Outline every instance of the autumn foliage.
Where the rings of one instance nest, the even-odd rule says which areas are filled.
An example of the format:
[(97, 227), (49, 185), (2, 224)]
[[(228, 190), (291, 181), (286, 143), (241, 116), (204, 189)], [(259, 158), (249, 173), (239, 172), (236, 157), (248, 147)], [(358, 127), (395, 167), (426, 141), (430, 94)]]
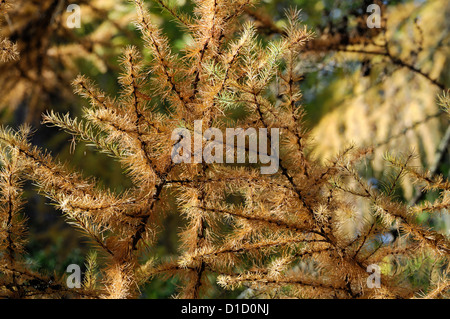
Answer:
[[(118, 161), (133, 183), (132, 187), (120, 193), (102, 186), (100, 182), (71, 169), (48, 153), (29, 143), (30, 127), (24, 126), (17, 130), (5, 127), (0, 129), (1, 192), (0, 209), (0, 293), (1, 297), (24, 298), (30, 297), (135, 298), (139, 296), (141, 286), (157, 277), (177, 277), (181, 282), (177, 298), (205, 298), (210, 288), (217, 285), (222, 289), (248, 288), (253, 296), (269, 298), (381, 298), (446, 297), (449, 284), (447, 273), (450, 250), (450, 238), (420, 224), (418, 217), (422, 212), (438, 213), (450, 208), (450, 182), (411, 165), (414, 154), (386, 155), (385, 159), (393, 169), (387, 183), (376, 187), (359, 176), (358, 165), (372, 151), (351, 145), (325, 164), (309, 155), (311, 140), (303, 124), (304, 116), (296, 66), (301, 52), (314, 35), (301, 23), (297, 9), (286, 12), (289, 22), (280, 36), (266, 42), (259, 38), (253, 23), (242, 20), (242, 14), (254, 5), (252, 0), (221, 1), (216, 0), (196, 1), (195, 15), (189, 16), (167, 9), (192, 38), (180, 54), (173, 53), (168, 40), (153, 22), (142, 0), (134, 0), (138, 16), (136, 23), (145, 42), (145, 53), (152, 57), (146, 60), (136, 47), (127, 47), (121, 58), (122, 73), (119, 82), (122, 88), (115, 96), (109, 96), (88, 78), (80, 74), (73, 82), (74, 91), (88, 101), (81, 119), (50, 111), (43, 115), (43, 123), (64, 130), (80, 143), (87, 143)], [(79, 229), (96, 250), (87, 259), (82, 288), (68, 289), (64, 278), (52, 278), (29, 269), (23, 257), (27, 230), (22, 191), (24, 181), (29, 181), (61, 211), (68, 223)], [(203, 128), (216, 127), (224, 131), (228, 127), (281, 129), (279, 170), (276, 174), (262, 175), (259, 168), (264, 164), (242, 165), (207, 163), (174, 163), (171, 156), (174, 143), (172, 132), (178, 128), (193, 130), (195, 120), (203, 120)], [(431, 282), (428, 291), (418, 291), (405, 281), (393, 265), (406, 260), (414, 260), (426, 254), (441, 266), (438, 279)], [(152, 257), (151, 253), (166, 218), (171, 214), (180, 214), (185, 222), (182, 229), (169, 229), (177, 233), (181, 243), (177, 256)], [(414, 178), (423, 191), (437, 191), (440, 196), (434, 201), (409, 206), (395, 197), (395, 190), (400, 180), (407, 175)], [(367, 287), (369, 265), (378, 265), (381, 269), (380, 288)], [(18, 58), (10, 41), (3, 39), (1, 59), (5, 61)], [(444, 94), (439, 101), (447, 112), (450, 102), (448, 95)], [(169, 204), (171, 198), (176, 198), (176, 212)], [(232, 119), (229, 114), (240, 109), (240, 116)], [(387, 234), (394, 237), (395, 241), (386, 241)]]

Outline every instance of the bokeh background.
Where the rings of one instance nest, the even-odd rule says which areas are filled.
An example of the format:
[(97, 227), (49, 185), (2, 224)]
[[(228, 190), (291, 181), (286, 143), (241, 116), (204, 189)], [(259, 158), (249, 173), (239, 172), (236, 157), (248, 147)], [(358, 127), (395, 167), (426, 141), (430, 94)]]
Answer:
[[(361, 174), (377, 187), (389, 173), (390, 168), (385, 165), (383, 155), (386, 151), (403, 152), (414, 149), (418, 156), (414, 164), (448, 177), (450, 169), (449, 142), (450, 138), (449, 121), (439, 108), (437, 95), (450, 88), (450, 2), (446, 0), (365, 1), (361, 0), (264, 0), (256, 7), (247, 11), (243, 19), (252, 20), (257, 25), (261, 40), (280, 36), (283, 32), (286, 10), (292, 7), (301, 8), (303, 21), (315, 34), (314, 39), (305, 46), (298, 68), (303, 75), (301, 85), (306, 116), (304, 125), (311, 131), (312, 142), (308, 150), (312, 156), (325, 162), (350, 143), (364, 147), (372, 146), (374, 151), (361, 168)], [(41, 124), (41, 113), (52, 110), (78, 116), (87, 102), (74, 95), (70, 83), (80, 73), (91, 78), (104, 90), (114, 96), (119, 88), (117, 80), (120, 73), (117, 59), (126, 45), (143, 46), (133, 22), (135, 15), (133, 5), (124, 0), (82, 0), (78, 1), (46, 0), (17, 0), (9, 11), (0, 18), (0, 34), (17, 43), (20, 54), (20, 60), (0, 64), (0, 124), (15, 127), (27, 122), (34, 127), (33, 143), (49, 150), (69, 166), (80, 170), (87, 176), (95, 176), (106, 186), (120, 192), (132, 185), (117, 163), (84, 144), (75, 144), (67, 134)], [(32, 268), (59, 276), (65, 273), (67, 265), (74, 263), (83, 265), (91, 247), (78, 232), (66, 224), (63, 216), (31, 185), (26, 185), (26, 205), (23, 212), (28, 217), (29, 233), (26, 259)], [(148, 1), (154, 21), (164, 29), (175, 52), (180, 52), (190, 39), (156, 1)], [(174, 255), (178, 246), (177, 230), (183, 223), (173, 205), (173, 209), (159, 235), (159, 242), (150, 253), (159, 256)], [(177, 279), (151, 281), (142, 291), (142, 298), (168, 298), (174, 293)], [(432, 198), (438, 194), (430, 193), (425, 199), (406, 178), (397, 192), (398, 199), (410, 203)], [(425, 281), (427, 260), (419, 260), (408, 266), (405, 274), (412, 283), (420, 285)], [(424, 213), (422, 221), (432, 228), (450, 235), (450, 220), (445, 217), (431, 217)], [(367, 28), (367, 7), (374, 3), (381, 7), (381, 28)], [(66, 23), (69, 14), (66, 9), (71, 3), (81, 6), (81, 28), (70, 29)], [(193, 3), (188, 0), (173, 0), (169, 4), (188, 14), (192, 13)], [(210, 294), (212, 298), (238, 297), (243, 291), (225, 292), (218, 289)]]

